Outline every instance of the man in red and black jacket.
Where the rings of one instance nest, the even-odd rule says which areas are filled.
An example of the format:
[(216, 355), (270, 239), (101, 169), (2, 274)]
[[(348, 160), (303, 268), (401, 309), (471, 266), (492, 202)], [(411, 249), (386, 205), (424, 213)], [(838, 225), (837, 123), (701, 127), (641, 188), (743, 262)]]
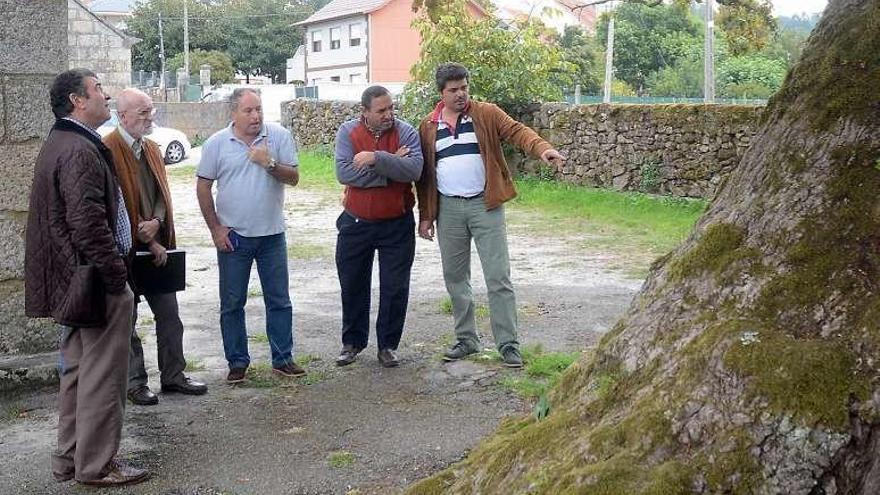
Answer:
[(398, 367), (399, 359), (395, 352), (401, 339), (408, 302), (410, 274), (415, 248), (415, 223), (412, 211), (415, 201), (412, 184), (421, 176), (423, 160), (418, 134), (412, 126), (395, 118), (392, 99), (387, 89), (381, 86), (371, 86), (364, 91), (361, 101), (363, 112), (361, 117), (344, 123), (337, 132), (335, 154), (337, 180), (346, 186), (343, 203), (344, 210), (337, 220), (338, 237), (336, 251), (336, 263), (340, 282), (343, 314), (342, 342), (343, 348), (335, 363), (340, 366), (351, 364), (368, 343), (372, 266), (376, 250), (379, 256), (380, 298), (376, 329), (379, 360), (384, 367)]

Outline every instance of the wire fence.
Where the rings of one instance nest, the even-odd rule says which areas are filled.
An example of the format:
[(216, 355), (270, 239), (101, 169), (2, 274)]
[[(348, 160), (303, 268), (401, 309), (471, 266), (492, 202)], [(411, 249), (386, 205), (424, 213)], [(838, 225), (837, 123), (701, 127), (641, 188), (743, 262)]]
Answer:
[[(701, 104), (705, 103), (704, 98), (668, 97), (649, 97), (627, 96), (611, 96), (611, 103), (626, 104)], [(733, 98), (717, 98), (713, 99), (715, 104), (743, 105), (750, 105), (763, 106), (767, 104), (767, 99)], [(581, 96), (577, 102), (574, 94), (566, 95), (566, 102), (570, 104), (596, 104), (603, 103), (603, 97), (600, 95), (593, 95)]]

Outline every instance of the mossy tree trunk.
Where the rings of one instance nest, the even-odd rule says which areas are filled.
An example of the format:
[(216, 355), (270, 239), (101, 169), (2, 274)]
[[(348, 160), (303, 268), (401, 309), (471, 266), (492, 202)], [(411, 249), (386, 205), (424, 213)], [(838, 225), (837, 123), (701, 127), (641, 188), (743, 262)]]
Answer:
[(515, 494), (524, 493), (671, 494), (697, 493), (880, 494), (880, 0), (831, 0), (803, 55), (768, 106), (760, 133), (686, 243), (656, 264), (628, 312), (591, 355), (570, 368), (550, 397), (551, 413), (542, 420), (509, 421), (458, 464), (410, 488), (410, 493)]

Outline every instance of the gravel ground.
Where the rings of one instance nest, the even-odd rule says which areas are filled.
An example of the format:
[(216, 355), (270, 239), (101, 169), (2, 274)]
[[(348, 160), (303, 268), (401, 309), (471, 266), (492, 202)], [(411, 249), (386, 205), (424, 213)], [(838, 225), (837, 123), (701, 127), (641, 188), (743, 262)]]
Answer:
[[(338, 370), (332, 362), (339, 349), (340, 305), (334, 262), (335, 220), (340, 211), (336, 192), (289, 188), (286, 205), (289, 230), (291, 291), (295, 306), (295, 355), (311, 357), (309, 378), (264, 386), (229, 386), (224, 383), (226, 368), (219, 331), (216, 255), (198, 209), (193, 178), (173, 177), (172, 186), (179, 242), (188, 253), (188, 289), (179, 295), (187, 358), (199, 368), (189, 374), (209, 383), (209, 393), (201, 397), (161, 395), (158, 407), (127, 407), (121, 455), (153, 471), (151, 480), (131, 487), (105, 490), (100, 493), (163, 494), (391, 494), (463, 457), (482, 438), (492, 433), (504, 417), (528, 414), (531, 405), (497, 385), (500, 378), (518, 373), (489, 360), (442, 364), (438, 355), (452, 340), (451, 316), (440, 311), (445, 292), (436, 243), (419, 240), (413, 272), (409, 314), (400, 350), (402, 365), (394, 370), (379, 367), (374, 341), (354, 365)], [(536, 236), (514, 223), (509, 226), (512, 269), (520, 310), (520, 341), (554, 351), (580, 351), (590, 348), (626, 308), (641, 282), (609, 268), (621, 266), (616, 254), (579, 252), (577, 239)], [(0, 411), (15, 409), (0, 424), (0, 494), (46, 494), (91, 493), (96, 490), (70, 483), (54, 483), (48, 460), (53, 447), (57, 420), (54, 409), (55, 390), (43, 390), (0, 399)], [(148, 307), (142, 303), (138, 330), (144, 337), (152, 388), (158, 391), (154, 332)], [(264, 333), (264, 314), (255, 269), (247, 309), (248, 333)], [(253, 364), (268, 363), (268, 344), (256, 337), (250, 344)], [(474, 253), (473, 279), (478, 301), (485, 303), (485, 285)], [(487, 348), (492, 346), (487, 317), (479, 321)], [(374, 308), (379, 294), (374, 289)]]

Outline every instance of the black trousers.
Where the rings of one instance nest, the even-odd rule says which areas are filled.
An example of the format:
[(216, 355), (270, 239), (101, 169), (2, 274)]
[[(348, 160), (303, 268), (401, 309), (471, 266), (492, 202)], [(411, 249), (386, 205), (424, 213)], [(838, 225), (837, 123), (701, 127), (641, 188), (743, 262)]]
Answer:
[(379, 306), (376, 328), (378, 349), (398, 349), (405, 321), (409, 293), (410, 273), (415, 251), (415, 223), (412, 213), (395, 219), (374, 222), (364, 221), (344, 212), (337, 218), (337, 230), (336, 261), (341, 290), (343, 319), (342, 332), (342, 344), (364, 349), (368, 344), (371, 297), (371, 280), (373, 261), (377, 251), (379, 263)]

